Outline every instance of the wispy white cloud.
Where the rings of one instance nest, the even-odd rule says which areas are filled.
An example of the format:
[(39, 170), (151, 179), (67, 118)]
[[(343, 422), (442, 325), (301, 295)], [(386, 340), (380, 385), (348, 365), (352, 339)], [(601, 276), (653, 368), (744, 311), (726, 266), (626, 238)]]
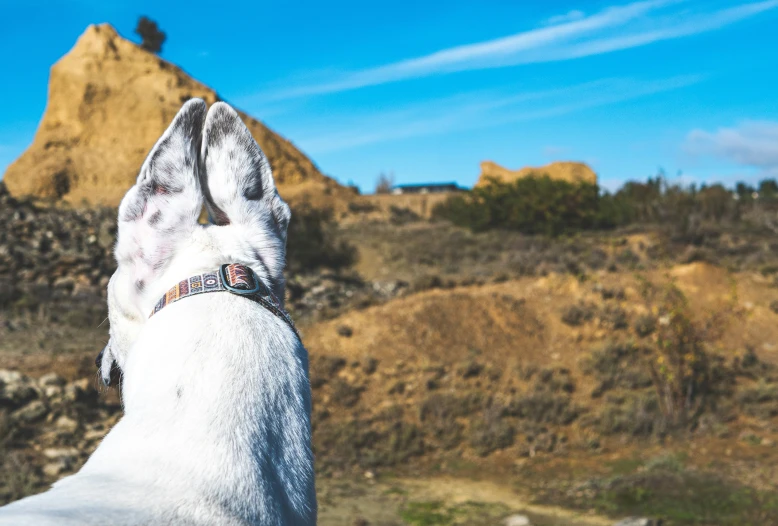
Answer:
[(765, 174), (778, 175), (778, 122), (772, 121), (745, 121), (732, 128), (720, 128), (713, 132), (697, 129), (690, 132), (687, 137), (683, 147), (686, 152), (694, 156), (710, 156), (726, 160), (742, 166), (756, 168)]
[(649, 81), (630, 79), (604, 79), (563, 88), (498, 97), (491, 94), (486, 97), (481, 93), (423, 102), (397, 110), (372, 114), (357, 121), (341, 122), (341, 130), (329, 128), (324, 132), (306, 137), (302, 135), (298, 142), (309, 154), (316, 154), (344, 150), (366, 145), (410, 138), (492, 127), (512, 123), (561, 116), (590, 108), (612, 104), (658, 93), (682, 88), (699, 82), (705, 78), (701, 75), (686, 75), (661, 80)]
[(679, 1), (680, 0), (647, 0), (626, 5), (608, 8), (594, 15), (582, 19), (535, 29), (496, 39), (444, 49), (430, 54), (385, 65), (341, 74), (340, 78), (324, 83), (293, 88), (284, 91), (278, 96), (291, 97), (342, 91), (407, 79), (487, 67), (496, 60), (501, 61), (527, 51), (563, 41), (567, 41), (585, 34), (624, 24), (651, 11)]
[(553, 16), (546, 20), (546, 24), (552, 25), (579, 20), (585, 17), (585, 13), (580, 10), (574, 9), (564, 14)]
[(525, 64), (574, 59), (643, 46), (653, 43), (708, 32), (778, 7), (778, 0), (766, 0), (713, 10), (705, 10), (711, 5), (699, 1), (681, 0), (646, 0), (623, 5), (610, 7), (589, 16), (575, 10), (563, 15), (555, 23), (497, 39), (448, 48), (430, 54), (355, 71), (329, 74), (327, 80), (317, 83), (292, 86), (270, 93), (263, 93), (264, 98), (283, 99), (338, 92), (411, 79), (471, 70), (498, 68)]
[(543, 148), (543, 153), (545, 157), (552, 158), (557, 158), (561, 155), (567, 151), (567, 149), (563, 147), (550, 145)]
[(551, 51), (544, 56), (544, 61), (564, 60), (590, 56), (647, 45), (656, 42), (689, 36), (715, 30), (778, 7), (778, 0), (768, 0), (760, 2), (741, 5), (705, 14), (684, 13), (682, 17), (670, 16), (654, 21), (655, 29), (648, 30), (610, 37), (594, 39)]

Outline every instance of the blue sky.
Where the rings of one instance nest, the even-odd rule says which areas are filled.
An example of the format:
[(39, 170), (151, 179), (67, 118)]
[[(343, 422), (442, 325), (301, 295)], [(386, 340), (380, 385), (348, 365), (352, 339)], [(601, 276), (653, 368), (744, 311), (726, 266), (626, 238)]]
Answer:
[(408, 2), (231, 2), (227, 8), (211, 2), (107, 2), (92, 0), (56, 2), (34, 1), (3, 3), (4, 18), (25, 23), (6, 23), (0, 37), (0, 95), (5, 102), (0, 118), (0, 172), (30, 144), (45, 105), (49, 66), (69, 50), (88, 24), (108, 22), (130, 39), (139, 14), (154, 18), (169, 36), (161, 55), (215, 89), (221, 97), (263, 121), (296, 144), (327, 174), (371, 192), (379, 172), (393, 172), (397, 183), (451, 181), (470, 186), (478, 178), (480, 161), (488, 159), (513, 168), (559, 160), (582, 160), (592, 165), (604, 187), (614, 188), (627, 179), (644, 179), (662, 167), (671, 178), (680, 177), (685, 181), (734, 183), (778, 175), (778, 0), (649, 0), (637, 2), (578, 1)]

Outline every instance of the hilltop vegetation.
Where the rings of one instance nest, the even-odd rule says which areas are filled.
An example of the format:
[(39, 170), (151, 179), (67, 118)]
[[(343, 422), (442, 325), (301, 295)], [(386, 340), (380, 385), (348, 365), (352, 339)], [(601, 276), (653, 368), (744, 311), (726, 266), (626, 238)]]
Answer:
[(741, 224), (751, 227), (775, 229), (778, 225), (764, 214), (778, 211), (778, 185), (774, 179), (763, 180), (756, 189), (740, 182), (733, 192), (720, 185), (704, 186), (671, 184), (663, 177), (649, 178), (646, 183), (628, 182), (614, 193), (603, 191), (596, 184), (552, 179), (546, 175), (540, 174), (521, 178), (511, 182), (492, 179), (466, 193), (452, 196), (434, 208), (433, 216), (476, 231), (495, 229), (513, 230), (528, 234), (543, 234), (555, 236), (589, 230), (601, 230), (638, 224), (670, 227), (680, 233), (688, 234), (706, 224)]

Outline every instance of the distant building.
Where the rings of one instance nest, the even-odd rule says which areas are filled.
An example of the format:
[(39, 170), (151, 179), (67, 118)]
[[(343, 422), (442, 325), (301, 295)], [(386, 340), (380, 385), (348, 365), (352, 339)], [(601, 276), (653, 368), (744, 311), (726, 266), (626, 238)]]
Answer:
[(410, 194), (421, 194), (440, 193), (465, 191), (466, 189), (461, 187), (455, 183), (423, 183), (421, 184), (417, 184), (397, 185), (392, 188), (391, 193), (395, 195)]

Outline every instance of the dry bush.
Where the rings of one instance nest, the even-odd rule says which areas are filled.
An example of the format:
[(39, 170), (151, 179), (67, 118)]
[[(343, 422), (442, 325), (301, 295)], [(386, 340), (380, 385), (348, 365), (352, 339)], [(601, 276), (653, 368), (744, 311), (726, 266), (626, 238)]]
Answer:
[(470, 437), (469, 442), (477, 454), (482, 457), (498, 450), (507, 448), (513, 445), (515, 440), (515, 428), (503, 419), (499, 409), (493, 407), (488, 409), (483, 413), (482, 417), (472, 422), (470, 430)]
[(360, 401), (361, 394), (364, 389), (363, 387), (353, 385), (341, 379), (337, 379), (331, 383), (331, 398), (333, 403), (340, 406), (348, 408), (354, 407)]
[(482, 395), (476, 391), (460, 396), (456, 396), (448, 394), (432, 394), (421, 403), (419, 410), (419, 418), (425, 428), (440, 447), (447, 450), (456, 447), (462, 441), (464, 428), (456, 419), (467, 417), (480, 411), (483, 407), (485, 402)]
[(583, 304), (575, 304), (569, 306), (562, 312), (561, 319), (564, 323), (570, 326), (579, 326), (592, 319), (596, 312), (596, 308), (592, 306)]
[(325, 356), (315, 356), (310, 361), (310, 381), (312, 389), (318, 389), (333, 379), (338, 372), (346, 366), (346, 361), (343, 357)]
[(512, 396), (502, 409), (503, 416), (515, 417), (527, 423), (542, 424), (550, 424), (563, 426), (571, 424), (584, 410), (572, 403), (571, 394), (575, 392), (575, 385), (568, 369), (558, 368), (545, 368), (537, 371), (531, 370), (523, 370), (523, 376), (528, 379), (532, 378), (532, 383), (529, 390), (525, 393)]
[(324, 268), (340, 270), (350, 267), (357, 261), (357, 248), (341, 239), (337, 239), (335, 235), (336, 226), (331, 209), (318, 209), (306, 203), (295, 205), (289, 225), (287, 237), (287, 269), (290, 274), (298, 274), (320, 270)]
[(743, 412), (751, 416), (764, 420), (770, 420), (778, 415), (778, 384), (769, 382), (761, 379), (753, 386), (738, 391), (737, 402)]
[(599, 383), (592, 393), (592, 397), (596, 398), (613, 389), (624, 389), (631, 390), (642, 389), (653, 385), (652, 378), (646, 367), (646, 355), (651, 353), (649, 349), (629, 343), (622, 343), (608, 342), (603, 347), (593, 351), (590, 358), (584, 362), (584, 372), (595, 377)]
[(382, 172), (378, 177), (375, 188), (375, 194), (390, 194), (394, 184), (394, 174)]
[(734, 290), (729, 304), (719, 311), (710, 313), (702, 320), (693, 318), (687, 299), (681, 290), (672, 282), (660, 288), (644, 282), (643, 293), (651, 311), (657, 313), (658, 321), (655, 331), (652, 335), (648, 367), (656, 392), (659, 407), (668, 425), (672, 427), (686, 425), (703, 411), (708, 400), (720, 388), (717, 384), (718, 376), (711, 364), (711, 358), (707, 351), (707, 346), (720, 337), (726, 324), (735, 314), (736, 297)]

